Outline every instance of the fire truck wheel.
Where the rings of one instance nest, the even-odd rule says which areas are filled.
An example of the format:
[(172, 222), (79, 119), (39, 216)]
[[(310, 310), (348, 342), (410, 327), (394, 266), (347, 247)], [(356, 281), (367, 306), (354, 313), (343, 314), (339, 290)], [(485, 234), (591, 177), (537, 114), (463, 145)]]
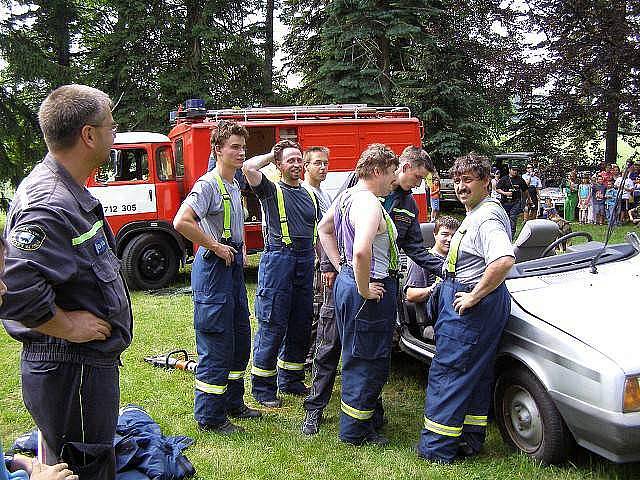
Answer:
[(144, 233), (133, 238), (124, 249), (122, 259), (122, 270), (129, 287), (133, 289), (151, 290), (166, 287), (175, 276), (178, 270), (178, 257), (171, 244), (172, 240), (165, 235), (153, 233)]

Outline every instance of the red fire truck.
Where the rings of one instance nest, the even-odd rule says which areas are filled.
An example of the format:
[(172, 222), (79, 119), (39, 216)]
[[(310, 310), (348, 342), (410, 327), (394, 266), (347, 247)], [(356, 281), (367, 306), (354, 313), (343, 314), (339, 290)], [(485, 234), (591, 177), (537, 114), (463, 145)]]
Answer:
[[(371, 143), (385, 143), (399, 154), (408, 144), (420, 146), (422, 133), (420, 122), (405, 107), (373, 107), (361, 104), (251, 108), (243, 109), (205, 110), (203, 102), (189, 100), (185, 108), (171, 113), (172, 128), (168, 136), (156, 133), (140, 132), (119, 133), (116, 137), (110, 160), (97, 171), (88, 184), (90, 190), (102, 203), (105, 215), (117, 238), (117, 254), (121, 259), (125, 277), (132, 288), (147, 289), (161, 288), (172, 280), (181, 264), (190, 260), (194, 247), (173, 229), (172, 220), (182, 201), (197, 179), (206, 171), (210, 152), (211, 131), (221, 119), (234, 120), (244, 125), (250, 134), (247, 144), (247, 158), (269, 151), (276, 142), (285, 139), (296, 140), (303, 148), (318, 145), (330, 148), (330, 171), (322, 187), (334, 195), (353, 169), (361, 152)], [(253, 253), (263, 249), (261, 214), (258, 200), (248, 188), (243, 188), (247, 252)], [(427, 221), (427, 204), (423, 186), (414, 191), (420, 210), (420, 221)]]

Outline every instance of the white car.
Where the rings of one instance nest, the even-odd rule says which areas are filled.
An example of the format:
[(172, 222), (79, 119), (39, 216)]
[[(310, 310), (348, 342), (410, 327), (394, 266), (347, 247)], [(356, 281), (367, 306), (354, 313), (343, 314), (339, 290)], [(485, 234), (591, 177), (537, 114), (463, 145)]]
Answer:
[[(566, 236), (552, 242), (557, 235), (557, 225), (547, 220), (528, 221), (515, 244), (517, 260), (506, 282), (512, 301), (511, 314), (500, 345), (495, 369), (494, 408), (495, 418), (505, 441), (544, 463), (560, 463), (566, 459), (574, 442), (614, 462), (640, 461), (640, 320), (631, 303), (640, 289), (640, 240), (635, 233), (628, 234), (626, 243), (604, 247), (603, 243), (590, 241), (571, 247), (567, 253), (547, 257)], [(399, 313), (400, 349), (427, 362), (436, 354), (433, 341), (421, 336), (420, 310), (405, 301)], [(431, 226), (423, 224), (423, 235), (429, 244)], [(571, 235), (590, 238), (589, 234), (579, 232)]]

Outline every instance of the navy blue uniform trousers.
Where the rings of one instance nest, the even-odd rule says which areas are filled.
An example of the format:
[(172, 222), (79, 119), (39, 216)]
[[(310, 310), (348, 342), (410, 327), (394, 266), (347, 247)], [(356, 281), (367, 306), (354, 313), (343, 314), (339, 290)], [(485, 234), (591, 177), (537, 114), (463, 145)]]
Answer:
[(252, 386), (253, 397), (260, 402), (274, 400), (278, 389), (284, 392), (301, 393), (304, 388), (304, 365), (310, 342), (310, 332), (313, 314), (313, 284), (315, 253), (313, 247), (296, 249), (289, 247), (275, 248), (267, 247), (260, 260), (255, 308), (258, 325), (253, 349)]
[(196, 373), (195, 401), (194, 414), (198, 423), (216, 426), (224, 423), (227, 418), (227, 410), (240, 408), (244, 403), (244, 373), (249, 359), (251, 336), (247, 298), (243, 269), (242, 245), (233, 245), (237, 252), (231, 265), (227, 267), (221, 258), (203, 248), (199, 248), (192, 269), (192, 285), (194, 301), (194, 323), (199, 361)]
[(38, 426), (46, 443), (43, 457), (46, 463), (52, 465), (61, 461), (68, 463), (81, 480), (110, 480), (115, 478), (115, 454), (113, 443), (116, 428), (119, 404), (119, 373), (117, 365), (101, 367), (72, 363), (45, 361), (28, 361), (23, 359), (21, 365), (22, 389), (25, 406)]
[(356, 444), (360, 443), (381, 426), (383, 415), (381, 397), (382, 389), (388, 378), (389, 373), (392, 337), (396, 312), (397, 279), (389, 277), (379, 280), (372, 280), (383, 284), (386, 291), (381, 301), (366, 300), (358, 294), (353, 270), (347, 266), (343, 266), (336, 279), (334, 291), (336, 323), (342, 343), (342, 393), (340, 427), (339, 435), (341, 440)]
[(429, 369), (424, 416), (424, 423), (418, 448), (419, 456), (445, 463), (452, 462), (457, 453), (460, 441), (465, 441), (476, 454), (483, 444), (486, 432), (487, 416), (490, 404), (495, 356), (501, 336), (510, 312), (510, 298), (504, 283), (462, 315), (456, 313), (452, 305), (457, 291), (470, 292), (470, 288), (448, 278), (440, 285), (439, 312), (435, 327), (436, 354)]

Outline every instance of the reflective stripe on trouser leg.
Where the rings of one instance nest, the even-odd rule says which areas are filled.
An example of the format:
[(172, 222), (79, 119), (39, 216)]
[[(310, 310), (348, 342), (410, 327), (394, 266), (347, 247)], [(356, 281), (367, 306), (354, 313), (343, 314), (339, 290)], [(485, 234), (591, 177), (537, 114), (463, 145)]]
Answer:
[[(230, 395), (229, 388), (229, 372), (246, 368), (250, 338), (244, 286), (237, 281), (242, 269), (242, 259), (238, 255), (230, 267), (226, 266), (223, 261), (216, 256), (203, 257), (204, 249), (199, 249), (192, 268), (192, 283), (194, 294), (194, 323), (196, 330), (196, 342), (199, 358), (196, 374), (194, 413), (196, 421), (201, 424), (218, 425), (226, 421), (227, 399)], [(244, 351), (239, 346), (245, 344)]]
[(492, 371), (497, 347), (510, 309), (509, 296), (503, 283), (482, 302), (460, 316), (453, 310), (452, 303), (456, 292), (469, 289), (450, 279), (444, 281), (440, 289), (439, 314), (436, 324), (436, 354), (430, 367), (425, 406), (425, 426), (422, 430), (418, 449), (421, 456), (443, 462), (451, 462), (457, 454), (459, 441), (464, 438), (466, 430), (479, 429), (484, 430), (485, 426), (465, 424), (465, 417), (469, 422), (482, 423), (489, 404), (485, 394), (476, 397), (477, 393), (487, 389), (487, 371)]
[(249, 318), (249, 313), (243, 267), (242, 255), (237, 255), (238, 259), (238, 265), (233, 272), (233, 284), (236, 300), (233, 318), (234, 326), (234, 344), (232, 361), (228, 377), (228, 388), (226, 394), (226, 409), (240, 409), (244, 404), (244, 396), (245, 390), (244, 377), (249, 360), (251, 345), (251, 328)]
[(252, 387), (252, 394), (257, 401), (270, 401), (276, 398), (277, 388), (277, 358), (279, 349), (285, 337), (289, 317), (294, 267), (293, 255), (290, 250), (264, 251), (261, 257), (258, 274), (258, 283), (255, 304), (255, 314), (258, 324), (253, 346)]
[(395, 314), (395, 301), (396, 283), (393, 279), (383, 282), (386, 292), (381, 302), (364, 302), (357, 291), (352, 269), (344, 266), (337, 278), (334, 291), (336, 308), (336, 322), (342, 342), (342, 413), (340, 419), (340, 439), (353, 443), (359, 443), (375, 430), (372, 418), (377, 407), (383, 386), (388, 378), (392, 328)]
[(278, 389), (296, 394), (306, 388), (303, 383), (304, 377), (304, 364), (309, 348), (311, 325), (313, 317), (313, 284), (315, 251), (311, 248), (306, 250), (297, 251), (291, 256), (294, 264), (292, 275), (292, 292), (286, 334), (279, 351), (278, 374)]

